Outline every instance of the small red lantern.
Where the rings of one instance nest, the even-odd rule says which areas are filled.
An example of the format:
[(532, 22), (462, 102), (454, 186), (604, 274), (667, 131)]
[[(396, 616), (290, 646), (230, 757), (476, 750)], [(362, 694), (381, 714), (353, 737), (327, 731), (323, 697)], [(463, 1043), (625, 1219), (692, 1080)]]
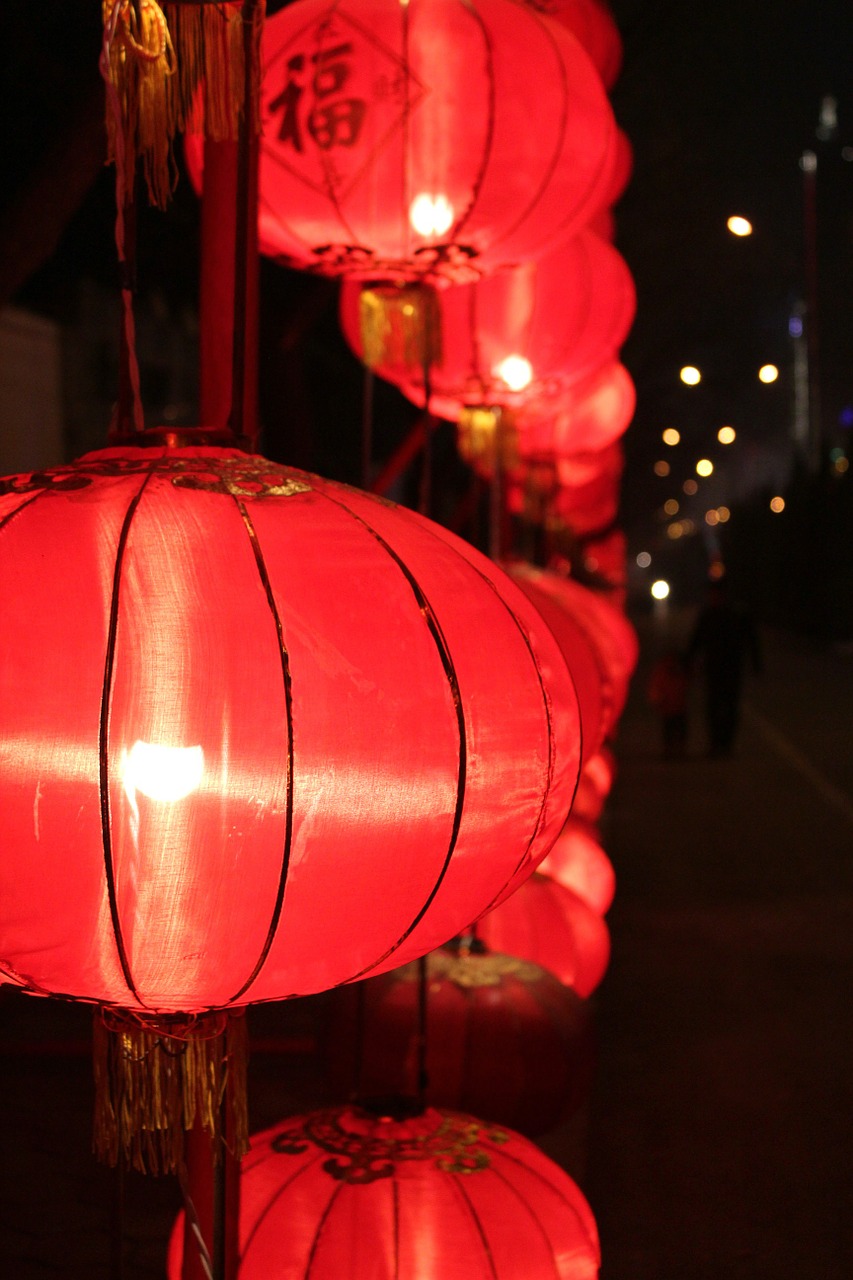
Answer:
[(590, 823), (596, 823), (600, 817), (612, 786), (616, 770), (615, 759), (612, 752), (605, 746), (587, 761), (581, 772), (572, 812), (572, 816)]
[(570, 473), (572, 459), (578, 455), (595, 454), (615, 444), (629, 426), (636, 408), (636, 390), (628, 372), (619, 361), (611, 361), (574, 383), (559, 382), (545, 394), (531, 397), (518, 415), (519, 451), (522, 458), (549, 455), (554, 456), (559, 473)]
[[(585, 1002), (551, 973), (528, 961), (479, 949), (447, 948), (432, 952), (427, 959), (427, 1007), (424, 1061), (426, 1076), (425, 1100), (432, 1105), (469, 1111), (533, 1136), (549, 1131), (579, 1107), (589, 1088), (594, 1060), (590, 1014)], [(418, 1096), (419, 965), (413, 963), (365, 982), (361, 988), (347, 986), (334, 992), (326, 1036), (328, 1068), (333, 1087), (346, 1092), (357, 1076), (360, 1097)], [(362, 1046), (356, 1074), (357, 1042)]]
[[(540, 258), (469, 284), (441, 290), (436, 299), (441, 330), (441, 356), (429, 366), (430, 411), (456, 422), (465, 407), (481, 406), (515, 408), (540, 397), (557, 400), (559, 390), (595, 370), (622, 345), (635, 315), (636, 300), (632, 277), (621, 255), (610, 244), (587, 231)], [(399, 387), (408, 398), (422, 406), (425, 401), (425, 370), (417, 360), (406, 362), (401, 351), (396, 362), (386, 359), (374, 365), (376, 372)], [(364, 356), (361, 320), (363, 302), (358, 282), (345, 282), (341, 292), (340, 315), (344, 336), (357, 355)], [(560, 413), (567, 412), (560, 400)]]
[(195, 1012), (316, 991), (397, 965), (446, 941), (531, 871), (560, 832), (576, 783), (579, 754), (577, 703), (560, 650), (526, 599), (492, 563), (433, 523), (355, 491), (230, 449), (149, 446), (92, 453), (72, 466), (4, 480), (0, 489), (0, 587), (6, 607), (0, 643), (3, 851), (0, 861), (0, 971), (31, 989), (133, 1009), (140, 1015)]
[(610, 949), (609, 931), (602, 917), (574, 893), (548, 876), (536, 873), (512, 895), (477, 922), (477, 933), (490, 949), (516, 955), (540, 965), (551, 972), (583, 998), (590, 996), (602, 979), (609, 963)]
[[(601, 1261), (596, 1227), (589, 1205), (573, 1181), (534, 1145), (516, 1133), (455, 1112), (430, 1109), (407, 1119), (347, 1106), (293, 1118), (254, 1136), (241, 1173), (239, 1280), (288, 1280), (299, 1275), (321, 1280), (371, 1276), (372, 1280), (469, 1280), (480, 1275), (496, 1280), (596, 1280)], [(171, 1280), (180, 1276), (184, 1233), (182, 1212), (172, 1233), (167, 1266)]]
[[(512, 0), (373, 0), (298, 0), (268, 20), (263, 37), (262, 138), (260, 169), (260, 240), (263, 250), (304, 268), (369, 279), (464, 279), (517, 263), (578, 230), (602, 204), (614, 163), (615, 123), (599, 76), (584, 49), (565, 27)], [(187, 137), (188, 162), (198, 181), (201, 164), (200, 143)]]
[(606, 736), (612, 732), (624, 708), (630, 680), (638, 658), (639, 645), (635, 629), (625, 615), (601, 594), (568, 577), (516, 561), (510, 569), (513, 578), (539, 607), (543, 596), (550, 601), (550, 612), (540, 609), (550, 626), (551, 610), (557, 610), (583, 632), (597, 656), (600, 669), (606, 674), (603, 684), (607, 691), (606, 718)]
[(541, 873), (549, 876), (573, 892), (599, 914), (606, 914), (613, 901), (616, 885), (614, 869), (600, 843), (597, 828), (582, 820), (570, 817), (552, 849), (540, 865)]

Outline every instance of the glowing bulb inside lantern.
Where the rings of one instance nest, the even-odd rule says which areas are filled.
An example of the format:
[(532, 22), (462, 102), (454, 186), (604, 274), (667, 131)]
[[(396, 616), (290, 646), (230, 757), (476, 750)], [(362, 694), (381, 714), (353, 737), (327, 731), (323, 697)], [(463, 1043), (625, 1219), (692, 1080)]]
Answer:
[(509, 355), (498, 364), (493, 371), (512, 391), (521, 391), (529, 385), (533, 378), (533, 368), (529, 360), (519, 355)]
[(131, 799), (136, 791), (156, 801), (171, 802), (185, 798), (197, 789), (201, 781), (204, 765), (204, 754), (201, 746), (181, 747), (166, 746), (137, 740), (128, 752), (124, 753), (122, 765), (122, 778), (125, 791)]
[(449, 230), (454, 220), (454, 211), (446, 196), (439, 194), (420, 193), (412, 202), (409, 212), (410, 224), (419, 235), (426, 237), (442, 235)]

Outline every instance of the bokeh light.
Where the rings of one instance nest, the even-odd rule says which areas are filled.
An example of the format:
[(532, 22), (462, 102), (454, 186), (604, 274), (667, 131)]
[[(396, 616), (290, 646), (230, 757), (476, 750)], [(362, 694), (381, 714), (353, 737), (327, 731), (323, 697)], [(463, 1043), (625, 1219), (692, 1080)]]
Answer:
[(678, 444), (681, 438), (680, 433), (676, 428), (668, 428), (663, 431), (662, 436), (663, 442), (669, 446), (674, 446)]
[(648, 552), (642, 551), (636, 555), (636, 563), (639, 568), (648, 568), (651, 564), (651, 557)]
[(719, 515), (717, 509), (709, 509), (705, 514), (705, 521), (710, 526), (716, 526), (719, 522)]
[(668, 582), (661, 579), (654, 582), (651, 586), (650, 591), (655, 600), (664, 600), (670, 595), (670, 588)]
[(727, 227), (730, 232), (737, 237), (745, 237), (751, 235), (753, 230), (751, 222), (746, 218), (740, 215), (732, 215), (727, 220)]
[(717, 438), (720, 443), (726, 445), (733, 443), (736, 437), (736, 431), (731, 425), (723, 425), (719, 430), (717, 434)]
[(697, 461), (696, 466), (697, 474), (703, 477), (708, 477), (713, 473), (714, 469), (713, 462), (709, 459), (703, 458)]
[(701, 381), (701, 373), (699, 369), (694, 366), (687, 366), (681, 367), (680, 374), (681, 381), (687, 385), (693, 386), (698, 385)]
[(667, 536), (672, 540), (676, 540), (682, 537), (684, 531), (681, 522), (676, 521), (667, 526)]
[(698, 490), (698, 484), (694, 479), (690, 478), (685, 481), (682, 487), (685, 494), (690, 495), (694, 495)]
[(717, 510), (718, 519), (720, 523), (726, 523), (730, 518), (731, 513), (729, 508), (725, 506), (719, 506)]
[(671, 468), (669, 463), (663, 460), (659, 460), (654, 465), (654, 471), (657, 476), (662, 477), (669, 476)]
[(758, 377), (761, 382), (765, 384), (769, 384), (775, 382), (779, 376), (779, 371), (777, 366), (771, 363), (761, 366), (758, 372)]
[(675, 499), (668, 499), (664, 504), (664, 512), (670, 516), (677, 514), (679, 510), (679, 502)]
[(774, 496), (770, 501), (770, 509), (775, 513), (781, 513), (785, 508), (785, 501), (783, 497), (779, 496)]

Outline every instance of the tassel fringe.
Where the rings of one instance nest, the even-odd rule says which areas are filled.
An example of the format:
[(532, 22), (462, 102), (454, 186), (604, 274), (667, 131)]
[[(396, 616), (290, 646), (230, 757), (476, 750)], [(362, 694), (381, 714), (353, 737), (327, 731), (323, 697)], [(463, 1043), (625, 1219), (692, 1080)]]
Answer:
[[(240, 1158), (248, 1149), (248, 1124), (246, 1090), (248, 1043), (245, 1017), (240, 1013), (207, 1014), (180, 1024), (173, 1019), (143, 1021), (108, 1010), (98, 1010), (94, 1022), (94, 1066), (95, 1088), (94, 1151), (100, 1160), (115, 1167), (121, 1160), (127, 1167), (156, 1174), (177, 1172), (184, 1163), (185, 1133), (198, 1122), (210, 1136), (217, 1161), (227, 1140), (232, 1153)], [(223, 1100), (230, 1112), (227, 1136), (223, 1128)]]
[(401, 286), (379, 286), (362, 288), (359, 301), (359, 319), (364, 363), (372, 369), (385, 365), (400, 365), (419, 370), (441, 362), (441, 321), (437, 297), (429, 286), (410, 284)]
[[(177, 132), (189, 129), (216, 140), (236, 139), (244, 108), (245, 84), (243, 3), (239, 0), (197, 0), (193, 3), (168, 2), (163, 10), (155, 0), (102, 0), (104, 28), (112, 32), (105, 61), (119, 102), (121, 124), (108, 101), (107, 117), (108, 157), (113, 162), (124, 156), (123, 196), (126, 200), (132, 187), (137, 158), (141, 158), (150, 202), (160, 208), (166, 208), (178, 177), (172, 149)], [(259, 0), (251, 45), (254, 74), (259, 75), (261, 34), (265, 4)], [(117, 146), (116, 132), (121, 127), (124, 147)], [(260, 130), (259, 110), (255, 110), (254, 128)]]

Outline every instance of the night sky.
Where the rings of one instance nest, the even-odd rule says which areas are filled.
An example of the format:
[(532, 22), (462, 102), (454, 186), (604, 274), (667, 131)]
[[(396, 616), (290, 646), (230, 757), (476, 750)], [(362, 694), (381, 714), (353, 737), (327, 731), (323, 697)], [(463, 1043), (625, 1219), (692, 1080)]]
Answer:
[[(845, 410), (853, 407), (853, 159), (844, 159), (844, 147), (853, 147), (853, 8), (847, 0), (785, 0), (772, 6), (757, 0), (714, 0), (702, 5), (675, 0), (613, 0), (625, 48), (624, 67), (612, 95), (616, 116), (635, 148), (634, 178), (617, 210), (617, 244), (635, 275), (640, 308), (623, 356), (638, 386), (639, 410), (625, 440), (627, 464), (622, 514), (634, 551), (661, 533), (655, 512), (701, 454), (719, 458), (716, 431), (725, 421), (740, 433), (716, 479), (718, 501), (736, 500), (784, 473), (789, 450), (792, 395), (790, 317), (803, 293), (803, 198), (799, 158), (807, 146), (818, 155), (821, 369), (826, 446), (846, 446)], [(47, 156), (60, 154), (88, 128), (99, 92), (97, 69), (100, 5), (93, 0), (5, 0), (3, 45), (7, 130), (0, 278), (12, 282), (3, 297), (68, 320), (73, 317), (75, 284), (83, 276), (114, 281), (111, 178), (85, 153), (78, 168), (82, 196), (55, 249), (21, 282), (12, 269), (24, 259), (16, 242), (15, 205)], [(358, 403), (360, 374), (336, 333), (334, 288), (265, 263), (263, 274), (264, 370), (261, 382), (269, 452), (354, 480), (357, 428), (328, 432), (324, 416), (342, 417), (325, 390), (332, 380)], [(196, 200), (184, 180), (170, 213), (145, 213), (140, 230), (140, 292), (159, 291), (176, 311), (196, 298)], [(391, 448), (412, 417), (394, 392), (381, 393), (378, 408), (391, 424), (377, 436), (378, 449)], [(663, 482), (652, 472), (665, 426), (677, 426), (684, 438), (669, 481)], [(301, 401), (291, 432), (276, 430), (276, 397), (297, 390)], [(837, 98), (838, 128), (828, 139), (815, 137), (823, 96)], [(753, 237), (738, 241), (725, 230), (729, 213), (746, 214), (756, 227)], [(767, 360), (779, 365), (782, 377), (772, 388), (757, 384), (756, 369)], [(700, 388), (686, 389), (677, 372), (686, 363), (698, 364), (705, 376)], [(284, 348), (291, 381), (284, 386), (280, 355)], [(293, 377), (293, 361), (303, 361), (300, 377)]]

